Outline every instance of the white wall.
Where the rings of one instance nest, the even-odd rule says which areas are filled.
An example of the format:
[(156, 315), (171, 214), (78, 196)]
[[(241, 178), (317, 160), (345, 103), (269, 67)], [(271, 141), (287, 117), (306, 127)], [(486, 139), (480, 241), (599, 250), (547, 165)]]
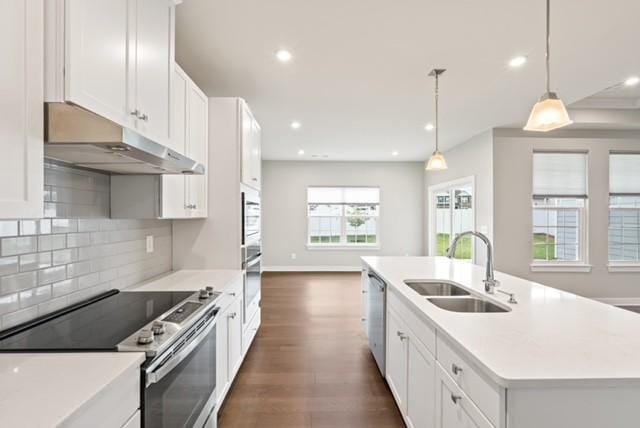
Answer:
[[(268, 269), (319, 269), (334, 267), (359, 269), (361, 255), (422, 255), (423, 233), (423, 164), (419, 162), (347, 162), (263, 161), (262, 203), (263, 207), (263, 265)], [(379, 186), (381, 199), (379, 224), (380, 238), (380, 250), (364, 250), (360, 249), (346, 250), (307, 249), (306, 191), (308, 186)], [(290, 257), (293, 252), (297, 255), (295, 260)]]
[[(610, 273), (607, 268), (608, 258), (608, 154), (610, 150), (640, 150), (640, 132), (569, 131), (557, 132), (552, 139), (543, 135), (532, 137), (529, 133), (525, 138), (520, 130), (498, 130), (494, 131), (494, 239), (496, 259), (496, 269), (538, 282), (589, 297), (600, 298), (640, 297), (640, 273)], [(593, 267), (590, 273), (551, 273), (531, 272), (530, 267), (532, 255), (532, 219), (531, 204), (532, 182), (532, 154), (534, 149), (573, 150), (588, 150), (589, 216), (589, 262)]]
[[(486, 229), (487, 235), (491, 238), (493, 234), (493, 135), (492, 131), (488, 131), (474, 137), (446, 152), (445, 157), (449, 168), (444, 171), (425, 171), (424, 186), (425, 184), (424, 194), (428, 196), (428, 190), (430, 186), (455, 180), (473, 175), (475, 182), (474, 196), (475, 200), (475, 230)], [(477, 241), (474, 248), (476, 256), (476, 263), (483, 264), (485, 259), (485, 250)], [(424, 247), (426, 252), (428, 246), (428, 239), (427, 235), (429, 222), (428, 201), (425, 196), (425, 232), (425, 238)]]

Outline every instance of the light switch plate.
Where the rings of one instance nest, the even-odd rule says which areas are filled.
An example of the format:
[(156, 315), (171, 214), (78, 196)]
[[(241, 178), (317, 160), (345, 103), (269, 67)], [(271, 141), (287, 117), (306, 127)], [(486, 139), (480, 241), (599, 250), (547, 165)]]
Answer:
[(154, 237), (153, 235), (150, 235), (146, 236), (146, 251), (147, 253), (151, 253), (154, 252)]

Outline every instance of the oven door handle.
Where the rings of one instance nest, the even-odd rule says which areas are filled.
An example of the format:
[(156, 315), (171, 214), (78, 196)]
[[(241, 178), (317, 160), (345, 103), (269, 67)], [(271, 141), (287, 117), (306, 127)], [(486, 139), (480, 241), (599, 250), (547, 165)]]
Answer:
[(200, 330), (200, 332), (176, 354), (170, 357), (170, 359), (160, 366), (154, 365), (150, 366), (145, 372), (146, 376), (146, 383), (145, 387), (160, 381), (179, 364), (201, 343), (205, 340), (207, 336), (215, 326), (217, 318), (214, 316), (205, 327)]
[(260, 262), (261, 254), (262, 253), (259, 253), (248, 261), (246, 265), (246, 267), (251, 267)]

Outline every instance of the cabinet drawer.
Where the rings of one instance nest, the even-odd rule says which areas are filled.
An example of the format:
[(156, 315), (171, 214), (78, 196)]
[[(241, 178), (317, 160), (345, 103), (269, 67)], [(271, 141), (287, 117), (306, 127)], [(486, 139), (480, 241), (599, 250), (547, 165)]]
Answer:
[(121, 427), (129, 422), (131, 417), (140, 408), (140, 369), (137, 365), (130, 368), (123, 373), (90, 400), (75, 413), (61, 424), (60, 427), (69, 428), (80, 428), (89, 427), (102, 428)]
[(502, 400), (504, 393), (503, 389), (492, 383), (481, 374), (477, 368), (473, 367), (469, 360), (461, 356), (447, 341), (440, 337), (437, 337), (437, 358), (438, 362), (442, 368), (457, 384), (460, 388), (477, 406), (491, 422), (494, 426), (501, 426), (500, 422), (504, 413), (504, 400)]
[(216, 303), (222, 312), (237, 298), (241, 296), (242, 290), (242, 280), (240, 276), (234, 282), (226, 286), (221, 295), (217, 300)]
[(435, 355), (436, 353), (436, 335), (435, 330), (428, 322), (421, 318), (420, 318), (394, 293), (392, 288), (388, 287), (387, 290), (387, 305), (395, 311), (414, 334), (431, 353)]
[(472, 401), (440, 365), (436, 363), (436, 409), (435, 416), (437, 428), (451, 428), (455, 427), (464, 428), (496, 428), (485, 416)]
[(261, 311), (259, 307), (253, 317), (248, 323), (245, 330), (243, 334), (242, 346), (243, 356), (247, 352), (252, 342), (256, 335), (261, 322)]

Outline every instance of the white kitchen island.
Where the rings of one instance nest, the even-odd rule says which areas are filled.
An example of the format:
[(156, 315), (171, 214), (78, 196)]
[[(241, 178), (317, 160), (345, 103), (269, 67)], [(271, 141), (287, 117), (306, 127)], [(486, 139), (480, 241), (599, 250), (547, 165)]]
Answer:
[[(363, 291), (366, 292), (367, 271), (372, 271), (387, 283), (386, 334), (386, 378), (407, 424), (412, 427), (507, 427), (511, 428), (556, 427), (640, 427), (640, 315), (499, 272), (494, 273), (502, 291), (514, 292), (517, 304), (508, 303), (509, 297), (501, 293), (490, 295), (484, 291), (484, 267), (442, 257), (364, 257)], [(464, 313), (441, 309), (405, 284), (404, 280), (432, 280), (456, 283), (474, 295), (495, 303), (507, 311), (492, 313)]]

